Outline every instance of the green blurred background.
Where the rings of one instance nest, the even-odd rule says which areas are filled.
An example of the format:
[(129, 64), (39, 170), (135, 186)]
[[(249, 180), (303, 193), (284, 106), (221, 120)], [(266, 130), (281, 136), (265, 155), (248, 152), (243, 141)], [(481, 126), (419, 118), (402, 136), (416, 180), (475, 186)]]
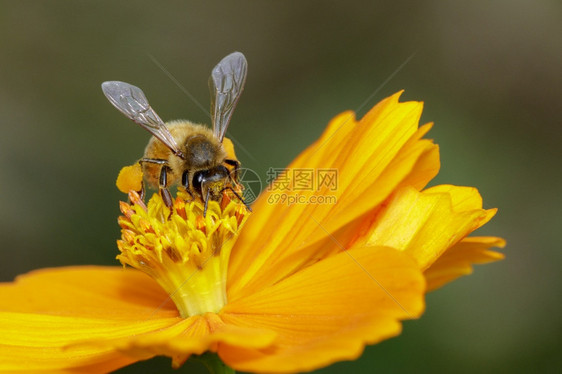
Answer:
[[(420, 320), (405, 322), (402, 336), (368, 348), (359, 360), (337, 364), (320, 372), (396, 372), (553, 371), (561, 366), (559, 348), (562, 327), (560, 307), (561, 223), (560, 187), (562, 68), (562, 5), (556, 1), (501, 1), (492, 2), (410, 1), (202, 2), (0, 1), (0, 106), (2, 133), (0, 137), (0, 184), (1, 224), (0, 281), (7, 281), (34, 268), (75, 264), (115, 264), (118, 202), (123, 197), (113, 185), (120, 167), (140, 157), (149, 135), (125, 119), (103, 97), (99, 84), (106, 80), (125, 80), (143, 88), (155, 109), (165, 120), (184, 118), (208, 123), (208, 116), (157, 65), (162, 64), (205, 109), (209, 105), (207, 81), (211, 68), (224, 56), (235, 50), (243, 51), (250, 63), (246, 89), (234, 115), (230, 132), (249, 152), (237, 151), (244, 166), (255, 170), (264, 178), (268, 167), (283, 167), (317, 137), (331, 118), (343, 110), (354, 109), (361, 115), (379, 100), (404, 88), (403, 100), (425, 101), (423, 120), (437, 123), (429, 135), (441, 146), (442, 171), (434, 182), (478, 186), (487, 207), (499, 207), (499, 214), (478, 233), (504, 236), (508, 241), (506, 261), (476, 268), (475, 273), (427, 296), (428, 310)], [(160, 358), (122, 369), (122, 373), (169, 371), (169, 359)], [(187, 365), (185, 370), (199, 370), (197, 365)]]

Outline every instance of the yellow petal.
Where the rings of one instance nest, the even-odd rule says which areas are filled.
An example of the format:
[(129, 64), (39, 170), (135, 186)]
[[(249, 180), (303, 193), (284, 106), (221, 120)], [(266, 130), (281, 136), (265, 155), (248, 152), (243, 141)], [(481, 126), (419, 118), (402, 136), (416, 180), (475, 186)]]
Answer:
[(169, 298), (151, 278), (139, 271), (114, 267), (89, 267), (50, 268), (20, 276), (15, 283), (0, 284), (0, 347), (0, 371), (12, 371), (21, 370), (25, 372), (66, 370), (70, 372), (107, 372), (139, 360), (161, 355), (173, 357), (176, 364), (183, 362), (190, 355), (216, 349), (217, 344), (223, 342), (249, 348), (261, 348), (269, 346), (275, 338), (275, 332), (258, 328), (231, 326), (227, 325), (215, 314), (210, 313), (185, 319), (179, 318), (177, 310)]
[(272, 346), (264, 349), (250, 349), (227, 343), (218, 347), (218, 354), (228, 365), (238, 370), (266, 372), (306, 371), (344, 359), (355, 359), (361, 354), (366, 344), (372, 344), (400, 333), (401, 327), (399, 320), (418, 317), (423, 311), (424, 305), (423, 298), (425, 284), (417, 265), (407, 256), (390, 248), (357, 248), (336, 255), (313, 265), (283, 280), (252, 295), (230, 301), (220, 314), (225, 323), (243, 327), (261, 328), (275, 331), (277, 338)]
[(415, 152), (417, 147), (423, 146), (423, 151), (419, 156), (414, 153), (414, 158), (416, 162), (411, 168), (408, 174), (396, 188), (406, 186), (411, 186), (418, 190), (424, 188), (430, 180), (434, 178), (438, 173), (440, 168), (439, 147), (428, 140), (420, 140), (432, 127), (434, 123), (429, 123), (420, 127), (414, 136), (413, 135), (400, 153), (401, 157), (397, 157), (387, 168), (386, 173), (391, 174), (393, 170), (404, 167), (401, 165), (413, 156), (408, 157), (408, 152)]
[(166, 328), (156, 329), (142, 333), (120, 337), (92, 339), (77, 344), (78, 347), (100, 347), (109, 348), (134, 357), (140, 357), (154, 355), (161, 355), (172, 357), (174, 366), (179, 366), (192, 354), (201, 354), (207, 351), (216, 351), (219, 344), (230, 344), (247, 349), (260, 349), (270, 346), (276, 337), (276, 333), (270, 330), (251, 326), (243, 327), (225, 324), (218, 315), (211, 313), (203, 315), (197, 315), (180, 321), (173, 325)]
[(90, 338), (109, 337), (116, 338), (144, 333), (145, 331), (157, 330), (175, 323), (177, 318), (129, 321), (99, 318), (86, 318), (29, 313), (1, 312), (0, 313), (0, 329), (1, 333), (0, 342), (0, 372), (36, 372), (40, 371), (53, 372), (57, 371), (74, 372), (105, 372), (113, 370), (139, 360), (150, 358), (153, 354), (134, 356), (124, 355), (108, 346), (86, 347), (80, 346), (74, 347), (70, 345)]
[(447, 185), (437, 185), (424, 190), (424, 194), (439, 193), (448, 194), (451, 199), (452, 209), (457, 212), (477, 209), (481, 209), (483, 202), (478, 190), (474, 187)]
[(492, 247), (498, 247), (503, 248), (505, 245), (505, 240), (497, 237), (467, 237), (449, 249), (435, 262), (430, 267), (423, 272), (428, 284), (428, 290), (434, 290), (448, 283), (461, 276), (472, 273), (472, 264), (482, 264), (500, 260), (504, 258), (504, 254), (489, 249)]
[(0, 357), (0, 371), (19, 371), (26, 372), (47, 371), (88, 372), (107, 372), (153, 355), (129, 356), (103, 346), (87, 347), (71, 345), (89, 339), (110, 338), (114, 339), (140, 334), (174, 325), (179, 319), (175, 308), (171, 302), (166, 302), (167, 296), (152, 279), (140, 272), (116, 267), (89, 267), (45, 269), (18, 277), (16, 282), (0, 284)]
[(408, 187), (399, 190), (389, 202), (387, 208), (377, 216), (377, 222), (368, 236), (367, 245), (384, 245), (399, 249), (413, 257), (417, 262), (422, 270), (426, 269), (435, 261), (449, 248), (473, 231), (481, 226), (491, 219), (495, 213), (495, 209), (485, 210), (481, 208), (481, 199), (476, 189), (472, 188), (451, 186), (441, 186), (420, 192)]
[(117, 267), (80, 266), (74, 267), (44, 269), (19, 276), (14, 283), (0, 283), (0, 310), (6, 311), (64, 316), (90, 317), (117, 320), (124, 320), (148, 318), (166, 318), (178, 316), (178, 312), (168, 296), (155, 281), (145, 274), (136, 270)]
[(329, 243), (331, 235), (344, 244), (347, 240), (346, 235), (353, 232), (367, 213), (376, 209), (398, 185), (409, 178), (421, 187), (434, 176), (439, 167), (436, 147), (430, 140), (419, 140), (430, 126), (417, 129), (423, 104), (416, 102), (398, 103), (399, 93), (384, 100), (376, 106), (360, 121), (355, 121), (353, 113), (347, 112), (336, 117), (319, 140), (300, 155), (288, 168), (292, 170), (302, 170), (337, 169), (337, 189), (331, 190), (327, 187), (306, 191), (298, 191), (306, 200), (311, 196), (334, 196), (336, 204), (297, 204), (291, 205), (275, 203), (272, 198), (279, 194), (293, 194), (294, 184), (283, 190), (272, 189), (264, 191), (253, 207), (255, 214), (248, 219), (246, 226), (234, 247), (229, 270), (229, 286), (231, 292), (248, 294), (277, 281), (301, 268), (342, 249)]

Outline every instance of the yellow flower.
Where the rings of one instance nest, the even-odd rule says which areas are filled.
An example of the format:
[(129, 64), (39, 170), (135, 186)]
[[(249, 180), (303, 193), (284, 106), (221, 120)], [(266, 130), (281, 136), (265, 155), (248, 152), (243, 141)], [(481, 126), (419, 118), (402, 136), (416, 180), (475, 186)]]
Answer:
[[(191, 355), (214, 351), (232, 369), (256, 372), (288, 372), (312, 370), (344, 359), (356, 359), (366, 346), (401, 333), (401, 320), (420, 317), (424, 309), (424, 293), (471, 271), (471, 264), (499, 260), (502, 255), (488, 248), (504, 246), (502, 238), (466, 236), (487, 222), (497, 211), (483, 209), (480, 196), (475, 188), (442, 185), (422, 190), (439, 170), (438, 146), (423, 137), (432, 125), (418, 126), (423, 104), (416, 102), (398, 103), (400, 92), (380, 102), (358, 122), (351, 111), (336, 116), (321, 137), (288, 166), (287, 172), (262, 194), (252, 207), (252, 216), (236, 200), (210, 204), (206, 217), (201, 215), (201, 204), (177, 197), (171, 215), (156, 194), (146, 205), (132, 192), (130, 204), (122, 203), (120, 261), (137, 269), (98, 266), (45, 269), (21, 276), (13, 283), (0, 284), (0, 370), (29, 372), (44, 371), (85, 372), (109, 371), (157, 355), (170, 356), (177, 367)], [(317, 172), (315, 189), (298, 189), (297, 171)], [(323, 170), (325, 179), (318, 178)]]

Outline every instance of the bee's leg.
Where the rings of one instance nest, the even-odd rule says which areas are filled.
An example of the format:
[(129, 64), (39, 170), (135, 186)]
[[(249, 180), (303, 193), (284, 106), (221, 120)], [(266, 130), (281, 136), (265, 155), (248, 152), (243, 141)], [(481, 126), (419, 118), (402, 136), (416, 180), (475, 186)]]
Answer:
[[(172, 196), (167, 188), (167, 172), (171, 169), (167, 165), (168, 161), (164, 159), (148, 158), (143, 158), (138, 161), (142, 166), (144, 162), (161, 165), (159, 180), (159, 192), (166, 206), (171, 210), (173, 206)], [(144, 193), (144, 183), (143, 185), (143, 195)]]
[(210, 196), (210, 189), (208, 189), (206, 194), (204, 208), (203, 217), (206, 217), (207, 207), (208, 209), (208, 203)]
[(167, 165), (163, 165), (161, 168), (160, 172), (159, 183), (159, 191), (162, 198), (165, 204), (170, 210), (170, 214), (171, 216), (173, 206), (173, 202), (171, 194), (167, 188), (167, 173), (170, 169)]
[(220, 191), (222, 192), (226, 190), (230, 190), (246, 207), (250, 212), (252, 211), (250, 207), (243, 199), (232, 187), (229, 186), (224, 188)]
[(138, 161), (141, 165), (142, 166), (144, 162), (145, 162), (162, 165), (166, 165), (168, 162), (168, 161), (164, 159), (148, 158), (142, 158)]
[(139, 191), (138, 192), (141, 200), (144, 201), (145, 193), (145, 185), (143, 180), (141, 183), (141, 190)]
[(190, 196), (193, 201), (194, 197), (194, 196), (190, 189), (189, 182), (189, 171), (187, 170), (185, 170), (182, 175), (182, 181), (181, 183), (183, 187), (184, 187), (186, 191)]
[[(139, 195), (141, 200), (144, 201), (145, 192), (145, 188), (144, 177), (143, 180), (141, 182), (141, 190), (139, 191), (137, 191)], [(140, 165), (142, 171), (142, 162), (140, 159), (138, 162)]]
[(233, 166), (234, 181), (237, 185), (238, 181), (238, 175), (241, 164), (239, 161), (230, 159), (225, 159), (224, 162), (225, 163), (231, 166)]

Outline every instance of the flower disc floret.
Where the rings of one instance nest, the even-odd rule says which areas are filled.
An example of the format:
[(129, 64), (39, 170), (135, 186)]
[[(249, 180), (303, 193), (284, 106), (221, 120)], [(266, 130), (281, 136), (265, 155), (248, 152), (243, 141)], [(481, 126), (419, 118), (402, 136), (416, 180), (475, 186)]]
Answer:
[(120, 209), (123, 214), (118, 221), (121, 228), (121, 238), (117, 243), (121, 253), (116, 257), (124, 266), (128, 265), (146, 273), (155, 279), (168, 293), (183, 317), (219, 311), (227, 303), (226, 292), (227, 269), (231, 251), (239, 232), (249, 213), (243, 205), (230, 200), (226, 197), (221, 205), (215, 201), (209, 201), (205, 215), (204, 204), (196, 199), (191, 199), (180, 191), (171, 210), (166, 205), (157, 193), (145, 204), (137, 193), (133, 191), (128, 194), (130, 203), (120, 202)]

